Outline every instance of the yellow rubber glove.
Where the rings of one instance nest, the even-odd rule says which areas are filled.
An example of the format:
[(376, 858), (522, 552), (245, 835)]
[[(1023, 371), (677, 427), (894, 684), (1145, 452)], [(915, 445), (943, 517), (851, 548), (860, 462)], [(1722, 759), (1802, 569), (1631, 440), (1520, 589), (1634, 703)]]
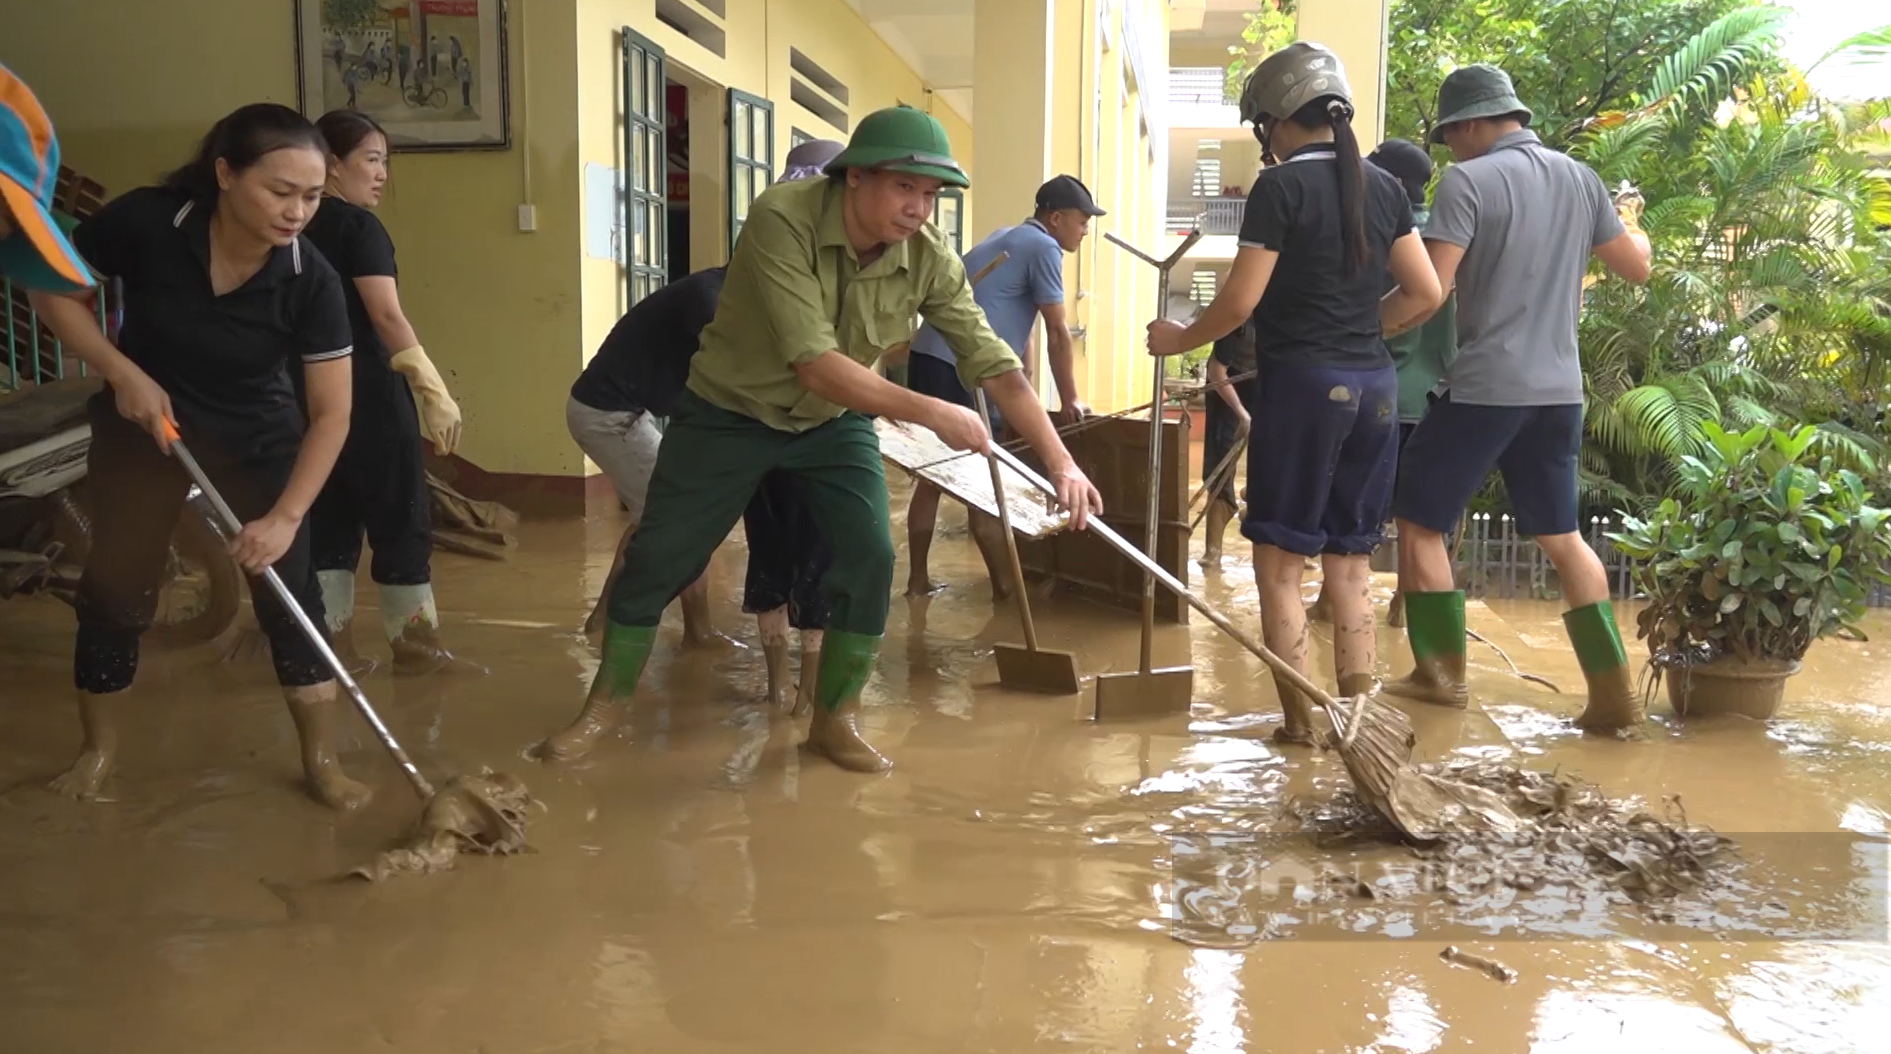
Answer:
[(443, 380), (421, 346), (417, 345), (391, 356), (390, 367), (406, 376), (416, 401), (423, 435), (432, 442), (437, 454), (444, 456), (451, 454), (457, 447), (461, 433), (462, 417), (461, 411), (448, 392)]

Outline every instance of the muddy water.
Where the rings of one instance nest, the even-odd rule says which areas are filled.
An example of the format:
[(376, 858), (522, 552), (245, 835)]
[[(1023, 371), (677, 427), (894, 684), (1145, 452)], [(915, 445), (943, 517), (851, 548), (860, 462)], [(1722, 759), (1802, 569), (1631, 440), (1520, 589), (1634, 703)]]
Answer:
[[(1255, 852), (1287, 797), (1328, 793), (1345, 779), (1337, 760), (1272, 747), (1273, 690), (1260, 665), (1203, 622), (1163, 631), (1157, 663), (1195, 662), (1198, 704), (1190, 717), (1102, 727), (1079, 720), (1080, 703), (998, 690), (989, 648), (1020, 635), (1010, 609), (993, 612), (977, 556), (961, 532), (934, 546), (935, 575), (955, 584), (929, 601), (899, 598), (862, 724), (898, 764), (889, 776), (865, 779), (799, 757), (796, 732), (762, 706), (765, 676), (751, 621), (738, 612), (743, 555), (739, 531), (712, 568), (718, 625), (749, 646), (711, 654), (661, 653), (631, 720), (585, 764), (546, 769), (520, 755), (573, 714), (596, 654), (574, 631), (599, 586), (620, 524), (601, 515), (586, 523), (527, 524), (518, 553), (503, 566), (439, 556), (437, 582), (451, 644), (494, 670), (483, 682), (400, 682), (379, 671), (364, 682), (424, 770), (445, 775), (489, 764), (523, 774), (550, 809), (532, 827), (537, 855), (463, 861), (454, 873), (371, 885), (333, 879), (400, 835), (414, 815), (407, 788), (357, 721), (344, 760), (378, 792), (367, 813), (340, 821), (298, 794), (294, 732), (261, 664), (221, 668), (205, 652), (149, 655), (108, 804), (70, 805), (38, 789), (70, 759), (78, 733), (67, 690), (71, 615), (50, 603), (1, 603), (0, 823), (0, 1051), (279, 1052), (907, 1051), (1740, 1051), (1877, 1051), (1891, 1025), (1891, 950), (1883, 941), (1882, 831), (1891, 808), (1891, 652), (1883, 644), (1819, 644), (1777, 722), (1674, 722), (1662, 703), (1643, 742), (1599, 742), (1566, 732), (1582, 682), (1550, 604), (1472, 604), (1471, 625), (1568, 695), (1518, 681), (1491, 649), (1472, 643), (1473, 710), (1415, 713), (1426, 757), (1497, 757), (1577, 771), (1616, 795), (1680, 795), (1690, 817), (1741, 839), (1784, 901), (1875, 909), (1878, 940), (1732, 940), (1605, 910), (1579, 929), (1546, 936), (1524, 908), (1476, 933), (1419, 912), (1322, 913), (1271, 903), (1288, 922), (1273, 938), (1203, 948), (1200, 905), (1176, 907), (1172, 865), (1188, 838), (1220, 837), (1223, 859)], [(1086, 674), (1135, 665), (1133, 617), (1039, 597), (1043, 645), (1077, 652)], [(1203, 586), (1213, 603), (1254, 611), (1245, 561), (1232, 557)], [(1438, 957), (1448, 943), (1518, 971), (1510, 985)], [(1381, 631), (1388, 673), (1410, 662), (1396, 633)]]

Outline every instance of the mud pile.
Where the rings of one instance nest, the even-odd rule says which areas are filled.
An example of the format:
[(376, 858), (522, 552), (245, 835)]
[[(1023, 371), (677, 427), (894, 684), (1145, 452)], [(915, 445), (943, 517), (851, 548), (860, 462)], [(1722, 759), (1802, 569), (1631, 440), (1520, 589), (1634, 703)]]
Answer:
[[(1671, 915), (1658, 906), (1675, 900), (1710, 901), (1739, 891), (1742, 862), (1731, 839), (1689, 823), (1678, 799), (1667, 799), (1659, 816), (1637, 802), (1612, 800), (1593, 784), (1561, 772), (1545, 773), (1487, 760), (1462, 760), (1416, 768), (1422, 775), (1483, 790), (1501, 800), (1522, 823), (1516, 831), (1441, 832), (1433, 839), (1417, 840), (1404, 836), (1377, 809), (1350, 789), (1323, 800), (1297, 799), (1287, 804), (1287, 814), (1323, 847), (1397, 842), (1426, 864), (1413, 886), (1450, 903), (1469, 904), (1501, 895), (1555, 888), (1575, 899), (1636, 903), (1656, 909), (1656, 916)], [(1345, 895), (1378, 897), (1402, 892), (1397, 885), (1329, 874), (1327, 884)]]

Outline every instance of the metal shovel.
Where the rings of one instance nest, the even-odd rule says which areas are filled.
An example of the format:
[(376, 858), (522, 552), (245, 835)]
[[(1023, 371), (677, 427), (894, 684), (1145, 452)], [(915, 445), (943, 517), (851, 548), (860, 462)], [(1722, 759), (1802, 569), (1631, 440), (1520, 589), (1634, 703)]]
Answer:
[[(1094, 716), (1099, 720), (1186, 712), (1192, 703), (1193, 666), (1154, 669), (1152, 661), (1156, 576), (1147, 569), (1156, 561), (1160, 526), (1162, 438), (1166, 400), (1164, 390), (1164, 360), (1154, 357), (1148, 462), (1145, 549), (1148, 559), (1143, 582), (1139, 668), (1133, 673), (1098, 675)], [(1158, 269), (1158, 317), (1167, 317), (1172, 270), (1203, 235), (1193, 230), (1165, 260), (1151, 257), (1109, 232), (1105, 236), (1109, 241)]]
[[(1000, 683), (1008, 687), (1056, 695), (1073, 695), (1081, 691), (1075, 654), (1039, 647), (1015, 536), (1011, 526), (1000, 462), (995, 453), (988, 456), (993, 489), (1006, 546), (1026, 643), (1024, 647), (1001, 643), (994, 646)], [(989, 422), (990, 416), (986, 396), (982, 389), (974, 389), (978, 412)]]
[[(446, 869), (457, 852), (510, 853), (526, 851), (523, 827), (526, 810), (535, 803), (518, 779), (489, 770), (480, 776), (453, 778), (436, 790), (401, 747), (319, 629), (272, 566), (259, 575), (300, 629), (423, 801), (423, 816), (403, 845), (354, 872), (375, 881), (400, 872), (427, 872)], [(175, 426), (166, 421), (166, 437), (171, 453), (183, 466), (213, 514), (206, 517), (227, 541), (236, 538), (243, 526), (178, 435)]]

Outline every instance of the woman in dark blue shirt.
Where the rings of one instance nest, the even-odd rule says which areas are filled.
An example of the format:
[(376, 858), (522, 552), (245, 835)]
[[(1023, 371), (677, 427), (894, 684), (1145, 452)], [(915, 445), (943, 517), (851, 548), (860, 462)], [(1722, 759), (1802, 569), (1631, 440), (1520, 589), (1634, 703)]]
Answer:
[[(327, 149), (316, 127), (291, 108), (256, 103), (233, 112), (213, 126), (192, 161), (155, 186), (126, 192), (76, 228), (73, 243), (94, 269), (124, 285), (125, 321), (116, 348), (104, 335), (89, 307), (70, 297), (37, 298), (36, 306), (67, 347), (108, 383), (89, 408), (93, 436), (87, 464), (95, 525), (79, 591), (75, 673), (86, 737), (82, 755), (55, 787), (76, 797), (95, 797), (115, 761), (117, 709), (138, 668), (140, 635), (150, 624), (170, 536), (192, 484), (167, 451), (165, 421), (171, 421), (245, 525), (231, 549), (251, 575), (273, 566), (312, 620), (323, 618), (305, 521), (349, 430), (351, 334), (339, 277), (301, 233), (317, 209), (326, 175)], [(315, 798), (342, 811), (363, 805), (370, 792), (344, 774), (332, 746), (336, 690), (328, 667), (269, 589), (254, 585), (251, 594), (301, 740), (304, 770)], [(289, 371), (300, 372), (306, 392), (306, 422)]]
[[(1148, 331), (1151, 354), (1171, 356), (1220, 338), (1251, 318), (1255, 329), (1258, 371), (1249, 440), (1247, 508), (1241, 532), (1253, 542), (1265, 641), (1303, 674), (1307, 661), (1306, 615), (1300, 593), (1305, 557), (1321, 556), (1333, 604), (1336, 678), (1341, 695), (1374, 691), (1376, 658), (1367, 557), (1381, 541), (1394, 479), (1398, 424), (1396, 379), (1382, 331), (1435, 308), (1442, 297), (1403, 191), (1389, 174), (1364, 164), (1351, 125), (1354, 107), (1339, 60), (1322, 45), (1300, 42), (1269, 55), (1248, 79), (1241, 101), (1242, 118), (1253, 123), (1267, 163), (1246, 206), (1237, 254), (1225, 285), (1194, 325), (1154, 321)], [(1276, 677), (1286, 719), (1277, 740), (1309, 744), (1313, 739), (1311, 701)], [(1388, 269), (1398, 288), (1385, 295)]]

